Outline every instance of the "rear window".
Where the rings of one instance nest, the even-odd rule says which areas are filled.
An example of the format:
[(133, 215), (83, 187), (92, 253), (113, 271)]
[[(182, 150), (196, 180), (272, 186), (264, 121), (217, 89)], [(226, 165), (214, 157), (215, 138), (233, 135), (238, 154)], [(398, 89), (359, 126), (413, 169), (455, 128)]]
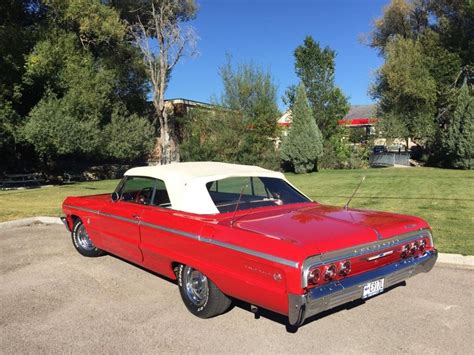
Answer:
[(233, 177), (209, 182), (206, 186), (211, 198), (218, 210), (222, 213), (238, 210), (243, 210), (260, 207), (278, 205), (282, 205), (311, 201), (297, 191), (282, 179), (265, 177)]

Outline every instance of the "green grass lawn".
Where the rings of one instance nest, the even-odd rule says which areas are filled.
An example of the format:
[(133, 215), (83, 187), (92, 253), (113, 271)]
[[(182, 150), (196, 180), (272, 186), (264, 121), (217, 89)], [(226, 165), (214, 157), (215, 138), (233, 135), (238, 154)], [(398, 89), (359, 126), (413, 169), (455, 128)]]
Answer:
[(118, 183), (118, 180), (102, 180), (104, 181), (86, 182), (57, 186), (48, 186), (41, 188), (37, 188), (13, 190), (0, 191), (0, 222), (34, 216), (60, 216), (62, 212), (61, 207), (63, 200), (68, 196), (73, 196), (97, 194), (111, 192), (113, 191)]
[(440, 251), (444, 252), (474, 255), (474, 172), (428, 168), (388, 168), (382, 169), (347, 170), (328, 170), (317, 173), (302, 175), (287, 175), (290, 181), (313, 199), (322, 203), (343, 206), (362, 177), (367, 177), (349, 206), (360, 208), (395, 212), (419, 216), (427, 220), (433, 229), (435, 241)]
[[(388, 168), (386, 169), (340, 170), (327, 170), (311, 174), (300, 175), (288, 174), (289, 180), (313, 199), (323, 203), (343, 206), (362, 177), (366, 175), (366, 180), (351, 203), (351, 207), (388, 211), (420, 216), (428, 221), (433, 229), (436, 244), (440, 251), (445, 252), (474, 255), (474, 172), (426, 168)], [(64, 198), (69, 195), (83, 195), (110, 192), (115, 188), (118, 180), (108, 180), (104, 181), (80, 183), (70, 185), (47, 187), (39, 189), (0, 191), (0, 221), (4, 221), (38, 215), (60, 216), (61, 212), (60, 206)]]

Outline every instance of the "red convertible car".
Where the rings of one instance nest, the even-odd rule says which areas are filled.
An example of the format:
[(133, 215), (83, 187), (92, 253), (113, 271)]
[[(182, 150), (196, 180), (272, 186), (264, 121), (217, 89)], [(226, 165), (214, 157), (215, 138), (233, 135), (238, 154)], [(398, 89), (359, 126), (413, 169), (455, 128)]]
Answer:
[(232, 297), (249, 303), (255, 309), (262, 307), (288, 316), (289, 325), (297, 327), (311, 316), (345, 303), (374, 296), (416, 274), (431, 270), (437, 258), (429, 225), (424, 220), (412, 216), (323, 205), (313, 201), (288, 182), (283, 174), (253, 166), (208, 162), (192, 162), (149, 167), (139, 167), (128, 170), (113, 193), (80, 197), (67, 197), (63, 204), (64, 221), (71, 233), (74, 246), (81, 255), (92, 257), (110, 253), (172, 279), (177, 279), (181, 296), (188, 310), (203, 319), (224, 313), (231, 304)]

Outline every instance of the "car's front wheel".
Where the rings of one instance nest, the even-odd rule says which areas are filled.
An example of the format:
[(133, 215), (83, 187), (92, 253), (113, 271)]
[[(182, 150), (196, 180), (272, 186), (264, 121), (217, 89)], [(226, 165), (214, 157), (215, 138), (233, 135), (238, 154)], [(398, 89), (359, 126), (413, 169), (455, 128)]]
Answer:
[(201, 318), (209, 318), (223, 313), (231, 306), (231, 300), (217, 288), (217, 286), (204, 274), (198, 270), (186, 265), (180, 265), (178, 269), (178, 283), (181, 296), (184, 303), (190, 312)]
[(71, 233), (73, 244), (76, 250), (82, 255), (88, 257), (96, 257), (104, 255), (104, 251), (96, 247), (91, 240), (81, 219), (77, 218), (74, 223), (73, 228)]

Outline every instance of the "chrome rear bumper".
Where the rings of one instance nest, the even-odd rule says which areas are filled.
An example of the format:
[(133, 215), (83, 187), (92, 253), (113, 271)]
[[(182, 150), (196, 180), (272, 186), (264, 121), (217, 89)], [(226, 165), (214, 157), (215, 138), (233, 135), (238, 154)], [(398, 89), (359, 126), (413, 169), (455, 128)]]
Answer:
[(304, 295), (289, 294), (289, 324), (296, 326), (301, 325), (305, 319), (324, 311), (355, 300), (362, 298), (364, 285), (368, 282), (384, 278), (384, 289), (399, 283), (419, 273), (431, 271), (437, 259), (437, 252), (435, 249), (415, 258), (410, 258), (358, 275), (311, 289)]

